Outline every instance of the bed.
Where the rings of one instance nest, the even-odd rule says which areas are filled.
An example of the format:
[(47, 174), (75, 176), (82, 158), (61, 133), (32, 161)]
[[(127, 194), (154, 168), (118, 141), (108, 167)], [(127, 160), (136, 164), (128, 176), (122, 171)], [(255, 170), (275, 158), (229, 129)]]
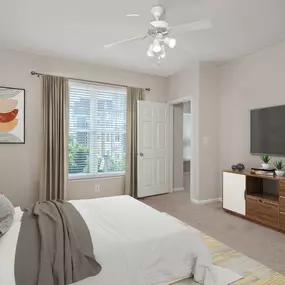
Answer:
[[(86, 222), (90, 232), (96, 258), (103, 268), (98, 276), (88, 278), (74, 284), (81, 285), (168, 285), (194, 275), (194, 279), (201, 284), (210, 285), (227, 285), (241, 277), (229, 270), (212, 266), (210, 254), (200, 239), (198, 232), (171, 216), (161, 213), (142, 203), (128, 196), (119, 196), (117, 197), (69, 201), (78, 211)], [(17, 209), (12, 228), (0, 240), (0, 284), (15, 285), (14, 271), (15, 253), (21, 222), (21, 211)]]

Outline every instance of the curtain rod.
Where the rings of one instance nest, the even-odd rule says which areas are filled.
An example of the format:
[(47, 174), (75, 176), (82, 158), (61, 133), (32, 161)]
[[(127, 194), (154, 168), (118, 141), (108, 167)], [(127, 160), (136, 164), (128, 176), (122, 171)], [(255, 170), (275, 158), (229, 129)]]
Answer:
[[(113, 86), (126, 87), (126, 88), (129, 86), (124, 85), (108, 83), (104, 82), (95, 81), (89, 80), (85, 80), (76, 78), (72, 78), (68, 77), (68, 79), (76, 81), (89, 82), (93, 82), (97, 84), (98, 84)], [(50, 74), (46, 74), (35, 72), (36, 71), (31, 71), (31, 75), (35, 75), (35, 76), (39, 77), (43, 75), (48, 75)], [(151, 91), (151, 89), (149, 88), (145, 88), (145, 91)]]

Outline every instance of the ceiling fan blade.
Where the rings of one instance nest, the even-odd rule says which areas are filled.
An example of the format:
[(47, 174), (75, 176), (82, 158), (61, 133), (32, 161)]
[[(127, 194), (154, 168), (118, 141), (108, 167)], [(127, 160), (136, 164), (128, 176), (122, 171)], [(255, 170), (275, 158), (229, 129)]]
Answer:
[(211, 29), (212, 27), (213, 26), (211, 21), (207, 20), (199, 20), (201, 21), (192, 22), (179, 25), (175, 26), (169, 28), (171, 34), (178, 34), (185, 33), (193, 31), (197, 31), (202, 30)]
[(138, 40), (142, 40), (146, 38), (147, 37), (149, 36), (147, 35), (142, 35), (144, 36), (139, 36), (123, 40), (109, 44), (103, 46), (106, 48), (109, 48), (114, 46), (116, 45), (132, 42)]

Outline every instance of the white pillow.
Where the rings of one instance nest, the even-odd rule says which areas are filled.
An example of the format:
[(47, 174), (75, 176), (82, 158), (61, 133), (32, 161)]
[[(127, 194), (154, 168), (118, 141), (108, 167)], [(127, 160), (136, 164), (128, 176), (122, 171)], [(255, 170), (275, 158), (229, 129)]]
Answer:
[(8, 198), (7, 199), (4, 195), (0, 195), (0, 238), (9, 230), (13, 223), (14, 212), (14, 208), (13, 205)]

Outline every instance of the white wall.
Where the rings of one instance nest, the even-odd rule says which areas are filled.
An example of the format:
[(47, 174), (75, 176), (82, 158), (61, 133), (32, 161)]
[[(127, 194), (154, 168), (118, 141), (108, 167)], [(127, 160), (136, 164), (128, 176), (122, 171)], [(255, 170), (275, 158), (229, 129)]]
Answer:
[(182, 103), (174, 105), (173, 110), (173, 185), (174, 191), (181, 190), (183, 187), (183, 104)]
[(220, 191), (222, 191), (221, 183), (222, 169), (229, 169), (231, 165), (240, 162), (244, 163), (247, 168), (260, 165), (260, 160), (258, 156), (254, 156), (250, 154), (250, 109), (280, 105), (285, 105), (285, 42), (276, 46), (268, 48), (239, 60), (222, 66), (219, 69), (220, 82), (219, 91), (220, 96), (219, 101), (219, 116), (218, 123), (220, 127), (219, 136), (219, 165)]
[[(166, 85), (167, 79), (159, 77), (135, 73), (83, 63), (24, 53), (0, 50), (0, 86), (4, 86), (22, 88), (26, 89), (26, 145), (0, 145), (0, 190), (12, 200), (15, 205), (26, 205), (36, 200), (38, 195), (38, 183), (39, 179), (42, 141), (42, 117), (41, 106), (42, 100), (41, 79), (30, 75), (30, 71), (34, 70), (44, 73), (91, 80), (100, 81), (139, 87), (150, 87), (152, 92), (146, 93), (148, 100), (162, 102), (166, 102)], [(102, 179), (83, 181), (73, 181), (68, 184), (69, 198), (86, 198), (104, 195), (115, 195), (123, 193), (124, 185), (124, 177), (117, 178)], [(100, 184), (101, 193), (96, 193), (93, 191), (96, 184)]]

